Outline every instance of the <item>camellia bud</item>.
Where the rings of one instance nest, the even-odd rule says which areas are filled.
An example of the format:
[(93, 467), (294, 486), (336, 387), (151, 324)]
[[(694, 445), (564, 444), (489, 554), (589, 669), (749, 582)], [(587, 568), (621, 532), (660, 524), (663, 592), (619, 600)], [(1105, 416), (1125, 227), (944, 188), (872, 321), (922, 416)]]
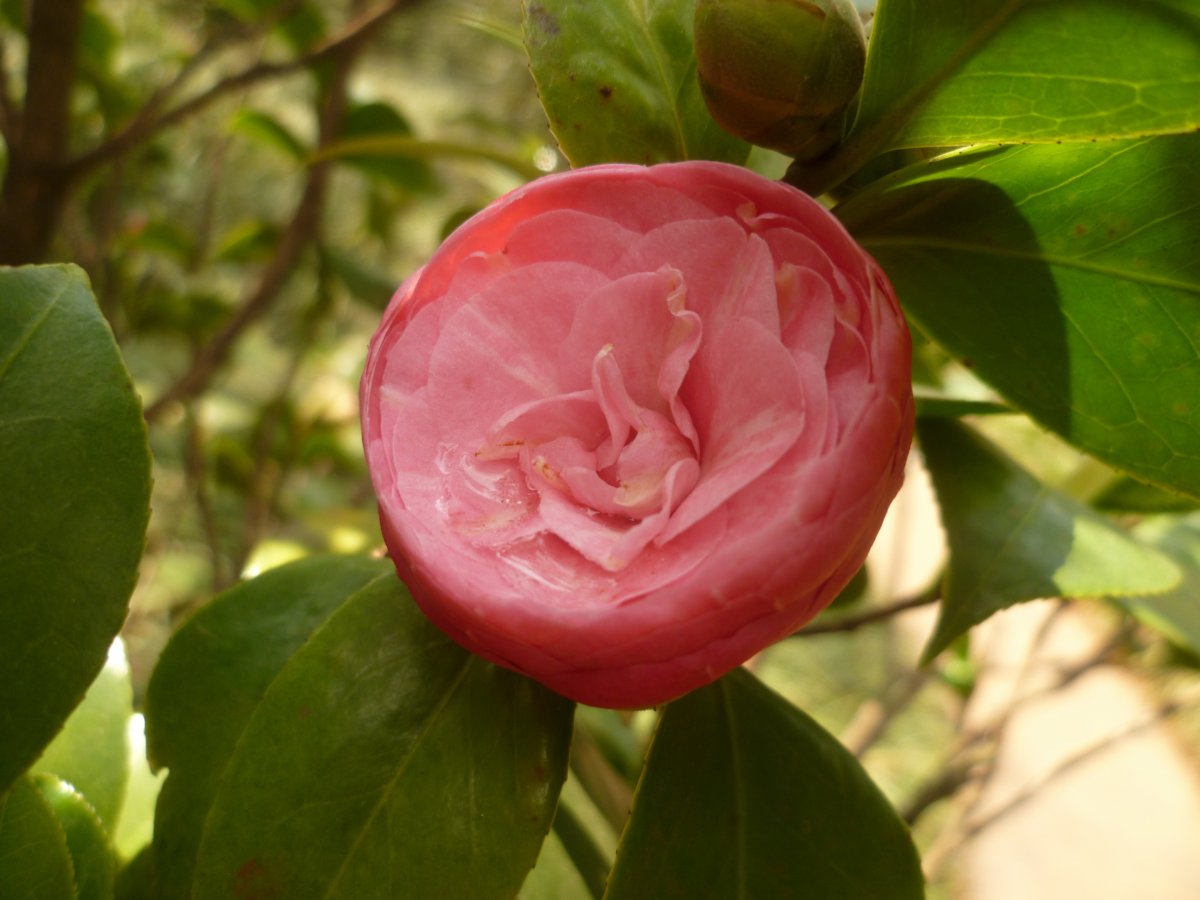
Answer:
[(699, 81), (711, 115), (725, 130), (741, 138), (800, 159), (811, 159), (825, 152), (840, 139), (844, 113), (861, 86), (865, 64), (866, 40), (861, 20), (851, 0), (698, 0), (695, 12), (695, 49)]

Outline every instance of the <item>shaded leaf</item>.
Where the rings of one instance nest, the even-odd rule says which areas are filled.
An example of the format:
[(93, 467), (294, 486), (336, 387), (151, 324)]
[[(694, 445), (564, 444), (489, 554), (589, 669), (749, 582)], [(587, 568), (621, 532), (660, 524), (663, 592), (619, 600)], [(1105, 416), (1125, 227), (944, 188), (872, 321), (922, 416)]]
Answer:
[(325, 260), (330, 270), (342, 283), (354, 298), (361, 301), (371, 308), (382, 312), (398, 288), (400, 282), (397, 278), (376, 269), (361, 261), (348, 251), (332, 247), (324, 248)]
[(669, 704), (662, 714), (608, 887), (606, 900), (690, 898), (812, 897), (824, 900), (900, 900), (924, 897), (920, 862), (906, 827), (854, 757), (815, 722), (742, 669)]
[(115, 882), (114, 893), (115, 900), (159, 900), (152, 848), (147, 846), (119, 871)]
[(1200, 259), (1195, 238), (1200, 229), (1200, 134), (1115, 143), (978, 149), (905, 170), (856, 196), (837, 210), (856, 237), (883, 264), (909, 316), (927, 333), (1018, 407), (1083, 450), (1148, 482), (1200, 497)]
[(111, 646), (106, 664), (60, 732), (33, 766), (33, 771), (49, 773), (68, 783), (86, 799), (109, 834), (115, 831), (125, 794), (129, 771), (128, 755), (127, 722), (132, 712), (132, 689), (123, 646), (119, 640)]
[(874, 21), (863, 95), (850, 140), (874, 133), (878, 149), (992, 142), (1079, 140), (1187, 132), (1200, 126), (1200, 10), (1189, 0), (1088, 0), (971, 0), (883, 0)]
[(96, 812), (86, 799), (69, 784), (51, 775), (39, 774), (34, 780), (62, 828), (71, 859), (77, 900), (105, 900), (112, 897), (116, 870), (116, 860), (110, 841)]
[(742, 164), (749, 154), (749, 146), (721, 130), (709, 115), (699, 88), (692, 42), (694, 0), (653, 0), (583, 3), (572, 0), (526, 0), (523, 6), (524, 41), (539, 96), (560, 147), (573, 166), (610, 162), (652, 163), (692, 159), (712, 159)]
[[(374, 153), (338, 155), (340, 160), (369, 176), (383, 180), (407, 191), (418, 193), (429, 193), (437, 190), (438, 182), (430, 164), (418, 153), (404, 154), (404, 148), (412, 145), (400, 142), (394, 154)], [(367, 138), (413, 138), (411, 124), (395, 108), (385, 103), (376, 102), (354, 105), (346, 114), (341, 133), (342, 140), (350, 143)]]
[(1119, 594), (1165, 592), (1178, 584), (1182, 573), (1168, 557), (1138, 542), (1093, 511), (1037, 480), (976, 433), (950, 420), (918, 420), (917, 434), (931, 476), (948, 538), (950, 552), (938, 625), (924, 652), (923, 661), (928, 662), (972, 626), (1017, 602), (1046, 597), (1114, 596)]
[(155, 868), (172, 876), (161, 884), (163, 900), (189, 897), (192, 872), (205, 820), (223, 772), (238, 739), (272, 681), (294, 653), (339, 604), (377, 576), (392, 569), (386, 561), (348, 557), (313, 557), (280, 567), (224, 592), (190, 619), (165, 648), (152, 675), (146, 698), (146, 727), (149, 757), (154, 765), (171, 769), (159, 795), (154, 834)]
[(242, 109), (237, 112), (230, 123), (230, 131), (249, 137), (263, 145), (279, 151), (292, 160), (298, 162), (303, 160), (308, 152), (303, 143), (277, 118), (261, 111), (249, 109)]
[(0, 900), (75, 900), (72, 864), (63, 831), (39, 788), (26, 776), (16, 781), (7, 793), (0, 793)]
[(1194, 510), (1200, 507), (1200, 500), (1169, 492), (1129, 477), (1122, 477), (1112, 482), (1097, 496), (1090, 501), (1096, 509), (1111, 512), (1154, 513), (1179, 512)]
[(413, 161), (446, 158), (476, 159), (496, 163), (528, 181), (545, 174), (531, 163), (506, 153), (482, 146), (448, 141), (425, 140), (405, 135), (375, 135), (344, 140), (324, 147), (312, 157), (313, 161), (328, 159), (352, 159), (362, 163), (372, 158), (382, 161)]
[(236, 263), (251, 263), (264, 261), (270, 257), (282, 233), (278, 226), (264, 221), (248, 221), (236, 225), (223, 235), (216, 252), (215, 258), (217, 262)]
[(142, 551), (149, 510), (150, 463), (140, 403), (107, 324), (97, 308), (81, 270), (73, 267), (0, 268), (0, 492), (6, 512), (0, 516), (0, 580), (4, 598), (0, 605), (0, 791), (32, 763), (81, 700), (104, 663), (107, 649), (123, 623)]
[(352, 898), (403, 894), (414, 897), (497, 898), (513, 896), (534, 863), (549, 827), (565, 772), (573, 704), (529, 680), (466, 653), (427, 620), (392, 573), (388, 573), (353, 596), (293, 656), (271, 686), (238, 743), (209, 814), (197, 864), (194, 898), (203, 900), (241, 893)]

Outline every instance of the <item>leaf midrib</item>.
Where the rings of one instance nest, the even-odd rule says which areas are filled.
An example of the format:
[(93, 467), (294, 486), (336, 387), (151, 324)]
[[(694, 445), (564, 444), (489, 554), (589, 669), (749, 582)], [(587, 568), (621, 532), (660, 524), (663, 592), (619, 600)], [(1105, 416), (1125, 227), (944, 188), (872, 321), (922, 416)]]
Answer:
[(626, 0), (627, 7), (645, 40), (645, 45), (649, 50), (663, 93), (666, 104), (671, 113), (671, 121), (680, 159), (688, 159), (688, 152), (680, 112), (659, 43), (655, 39), (649, 24), (650, 17), (649, 6), (655, 0)]
[(975, 243), (971, 241), (940, 238), (876, 237), (858, 237), (860, 244), (869, 251), (875, 248), (896, 248), (953, 251), (991, 257), (1041, 263), (1052, 267), (1069, 268), (1150, 286), (1170, 288), (1188, 293), (1200, 295), (1200, 284), (1088, 262), (1081, 259), (990, 244)]
[(385, 808), (395, 786), (419, 752), (421, 746), (448, 705), (463, 683), (477, 658), (468, 654), (454, 678), (447, 687), (435, 708), (430, 712), (416, 737), (391, 778), (380, 792), (378, 801), (360, 827), (354, 841), (347, 851), (339, 867), (322, 896), (322, 900), (330, 900), (352, 860), (381, 810)]

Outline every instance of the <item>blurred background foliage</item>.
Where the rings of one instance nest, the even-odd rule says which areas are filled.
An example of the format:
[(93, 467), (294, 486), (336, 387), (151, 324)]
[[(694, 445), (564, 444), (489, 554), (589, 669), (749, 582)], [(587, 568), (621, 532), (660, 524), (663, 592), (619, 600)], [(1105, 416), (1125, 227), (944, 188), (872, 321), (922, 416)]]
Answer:
[[(520, 40), (520, 7), (512, 0), (231, 0), (136, 2), (132, 0), (0, 0), (1, 263), (72, 261), (85, 268), (144, 399), (154, 460), (153, 511), (141, 575), (124, 632), (136, 709), (160, 649), (181, 621), (219, 590), (271, 566), (315, 552), (373, 552), (381, 543), (360, 443), (356, 392), (367, 343), (393, 291), (457, 224), (494, 198), (534, 176), (562, 168), (529, 76)], [(759, 675), (855, 748), (927, 847), (949, 815), (939, 803), (969, 779), (948, 783), (946, 763), (975, 677), (966, 640), (927, 670), (913, 670), (914, 647), (898, 650), (893, 623), (785, 642), (755, 662)], [(608, 854), (617, 834), (611, 811), (626, 804), (649, 725), (645, 713), (624, 722), (612, 712), (581, 712), (582, 752), (564, 798)], [(980, 424), (987, 434), (1046, 481), (1086, 498), (1111, 474), (1016, 416), (999, 416)], [(1106, 656), (1151, 673), (1163, 704), (1196, 694), (1195, 660), (1106, 607), (1094, 606), (1096, 626), (1112, 635)], [(578, 877), (553, 839), (523, 896), (575, 896)], [(931, 345), (918, 346), (917, 373), (985, 401), (994, 397)], [(893, 584), (863, 578), (830, 616), (897, 599)], [(1193, 753), (1200, 744), (1200, 714), (1177, 703), (1178, 721)], [(586, 752), (593, 741), (621, 778), (588, 776)], [(148, 837), (149, 821), (132, 822), (120, 849), (129, 855)], [(133, 788), (149, 811), (153, 795), (149, 771), (135, 773)], [(933, 887), (932, 896), (951, 896), (952, 865)], [(782, 161), (759, 153), (751, 163), (779, 173)], [(29, 59), (29, 47), (43, 46), (46, 59)], [(78, 55), (62, 56), (78, 36)]]
[[(366, 551), (380, 542), (361, 454), (355, 391), (367, 341), (392, 293), (455, 225), (503, 192), (560, 164), (526, 73), (517, 5), (506, 0), (384, 3), (265, 0), (148, 4), (115, 0), (28, 5), (10, 0), (0, 4), (0, 28), (7, 118), (25, 126), (0, 158), (7, 175), (0, 234), (5, 262), (72, 261), (85, 267), (145, 402), (155, 464), (152, 521), (140, 580), (125, 633), (137, 695), (173, 625), (215, 592), (245, 575), (313, 551)], [(24, 35), (40, 26), (62, 32), (77, 14), (80, 53), (60, 136), (35, 123), (38, 84)], [(47, 181), (25, 205), (15, 182), (38, 179)], [(37, 151), (38, 172), (19, 157), (23, 146)], [(34, 219), (46, 222), (46, 238), (37, 239)]]

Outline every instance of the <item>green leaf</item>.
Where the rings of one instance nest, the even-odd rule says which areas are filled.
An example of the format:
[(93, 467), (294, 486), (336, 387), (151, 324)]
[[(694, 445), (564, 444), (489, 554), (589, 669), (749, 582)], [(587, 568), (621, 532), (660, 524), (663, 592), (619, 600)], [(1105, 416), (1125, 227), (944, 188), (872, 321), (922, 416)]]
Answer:
[(882, 0), (874, 23), (862, 99), (850, 140), (869, 138), (879, 149), (991, 142), (1081, 140), (1186, 132), (1200, 126), (1200, 11), (1192, 0), (970, 0)]
[(721, 130), (708, 113), (697, 80), (692, 37), (694, 0), (619, 0), (583, 3), (572, 0), (527, 0), (523, 5), (524, 42), (540, 98), (557, 141), (573, 167), (608, 162), (652, 163), (692, 159), (712, 159), (742, 164), (749, 154), (749, 146)]
[[(350, 159), (362, 164), (373, 158), (383, 162), (397, 162), (449, 158), (488, 161), (504, 167), (524, 179), (531, 180), (545, 174), (529, 161), (479, 145), (446, 141), (425, 140), (405, 135), (376, 135), (355, 138), (335, 143), (325, 147), (311, 157), (312, 162), (328, 159)], [(414, 189), (418, 186), (413, 184), (408, 186)]]
[(375, 268), (359, 259), (352, 252), (334, 247), (325, 247), (323, 250), (325, 262), (353, 297), (379, 312), (383, 311), (399, 286), (399, 279)]
[(195, 900), (243, 895), (349, 897), (400, 895), (416, 897), (507, 898), (514, 895), (534, 863), (549, 827), (565, 773), (573, 704), (529, 680), (466, 653), (427, 620), (392, 573), (354, 594), (295, 654), (271, 686), (238, 743), (209, 815), (196, 869)]
[(1169, 554), (1180, 564), (1184, 577), (1179, 586), (1163, 594), (1145, 597), (1117, 597), (1117, 602), (1141, 622), (1164, 635), (1172, 642), (1189, 650), (1194, 654), (1200, 654), (1200, 518), (1192, 516), (1181, 520), (1175, 517), (1162, 517), (1144, 522), (1134, 530), (1138, 536)]
[(1129, 477), (1123, 477), (1114, 481), (1090, 501), (1095, 508), (1108, 512), (1158, 513), (1191, 511), (1200, 507), (1200, 500), (1169, 492)]
[(63, 831), (39, 788), (27, 777), (19, 778), (7, 793), (0, 793), (0, 900), (75, 900), (72, 864)]
[(118, 872), (114, 890), (115, 900), (159, 900), (160, 896), (158, 890), (152, 848), (147, 846)]
[(118, 639), (110, 648), (106, 664), (60, 732), (33, 766), (33, 771), (49, 773), (68, 783), (88, 801), (108, 833), (114, 833), (124, 798), (129, 772), (127, 723), (132, 711), (132, 689), (123, 646)]
[(840, 217), (886, 270), (907, 313), (924, 331), (1022, 410), (1084, 451), (1150, 483), (1200, 497), (1200, 257), (1195, 245), (1200, 223), (1200, 134), (1115, 143), (977, 149), (899, 172), (837, 208)]
[(924, 652), (922, 662), (928, 662), (972, 626), (1017, 602), (1046, 597), (1085, 597), (1160, 592), (1176, 587), (1182, 577), (1179, 569), (1168, 557), (1142, 544), (1083, 505), (1040, 482), (966, 426), (944, 419), (918, 420), (920, 446), (931, 475), (948, 538), (950, 553), (938, 625)]
[(308, 152), (302, 142), (277, 118), (261, 111), (249, 109), (242, 109), (237, 112), (231, 121), (229, 126), (231, 131), (251, 138), (263, 145), (279, 151), (292, 160), (298, 162), (304, 160)]
[(107, 650), (124, 619), (143, 547), (149, 509), (150, 462), (140, 404), (111, 334), (79, 269), (72, 267), (0, 268), (0, 493), (5, 511), (0, 517), (0, 729), (0, 791), (32, 763), (68, 717), (104, 664)]
[(924, 897), (920, 862), (907, 830), (886, 799), (851, 754), (817, 724), (743, 669), (669, 704), (661, 716), (605, 897), (611, 899), (810, 897), (828, 900), (900, 900)]
[(34, 779), (62, 828), (71, 859), (77, 900), (105, 900), (112, 897), (116, 872), (116, 860), (110, 841), (96, 812), (83, 796), (73, 789), (71, 785), (51, 775), (39, 774)]
[(171, 769), (159, 795), (154, 834), (154, 856), (157, 870), (171, 875), (161, 885), (163, 899), (189, 898), (191, 880), (204, 823), (223, 772), (238, 739), (272, 681), (295, 652), (343, 601), (376, 577), (392, 569), (388, 562), (360, 557), (312, 557), (280, 567), (226, 591), (192, 617), (166, 646), (152, 675), (146, 695), (146, 733), (149, 757), (154, 764)]
[[(339, 155), (339, 160), (367, 175), (390, 183), (404, 190), (415, 193), (428, 193), (437, 191), (438, 181), (428, 161), (419, 152), (405, 154), (402, 147), (414, 145), (400, 143), (395, 154), (373, 153)], [(346, 142), (375, 138), (398, 138), (412, 140), (413, 132), (410, 123), (393, 107), (383, 102), (354, 105), (347, 113), (342, 128), (341, 139)]]
[(146, 850), (152, 839), (154, 824), (156, 802), (166, 775), (165, 770), (156, 774), (151, 771), (146, 755), (145, 722), (144, 716), (140, 713), (130, 717), (126, 724), (126, 733), (129, 752), (127, 765), (129, 774), (124, 800), (118, 819), (118, 826), (111, 835), (119, 857), (128, 861)]
[(1002, 404), (991, 401), (966, 398), (947, 395), (920, 385), (914, 385), (914, 393), (917, 415), (924, 417), (949, 418), (959, 418), (970, 415), (992, 415), (1013, 413), (1012, 409)]

